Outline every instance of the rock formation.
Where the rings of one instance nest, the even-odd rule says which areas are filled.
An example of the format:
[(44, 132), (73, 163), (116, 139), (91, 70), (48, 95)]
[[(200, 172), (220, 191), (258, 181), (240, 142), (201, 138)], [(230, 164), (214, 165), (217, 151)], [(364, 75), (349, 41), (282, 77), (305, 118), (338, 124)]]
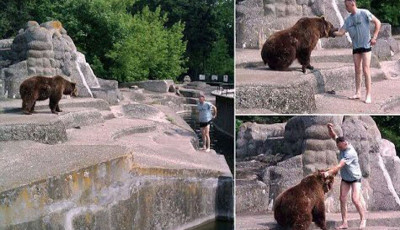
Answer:
[[(9, 98), (19, 98), (19, 86), (22, 81), (31, 76), (38, 75), (48, 76), (63, 75), (69, 78), (77, 83), (79, 96), (84, 97), (99, 97), (105, 99), (113, 104), (121, 99), (120, 94), (116, 86), (118, 85), (116, 81), (99, 80), (94, 74), (83, 54), (77, 51), (73, 41), (59, 21), (52, 21), (40, 24), (34, 21), (29, 21), (24, 28), (20, 30), (17, 36), (12, 40), (9, 39), (0, 41), (0, 67), (1, 71), (0, 78), (0, 97), (5, 96)], [(110, 100), (110, 91), (113, 91)], [(98, 92), (103, 90), (103, 94)]]
[[(372, 118), (368, 116), (302, 116), (292, 118), (286, 123), (284, 134), (282, 134), (282, 124), (264, 125), (245, 123), (240, 129), (237, 142), (238, 164), (242, 172), (237, 174), (239, 179), (247, 180), (255, 178), (245, 173), (245, 161), (253, 163), (259, 161), (262, 166), (258, 165), (257, 171), (248, 166), (250, 173), (257, 173), (256, 178), (267, 187), (262, 189), (269, 192), (265, 196), (270, 206), (277, 195), (286, 189), (298, 183), (305, 176), (318, 169), (325, 169), (338, 163), (337, 156), (339, 152), (333, 140), (329, 138), (326, 126), (328, 122), (333, 123), (337, 133), (344, 136), (355, 148), (358, 153), (363, 176), (362, 190), (367, 209), (372, 211), (381, 210), (400, 210), (400, 191), (399, 182), (400, 158), (396, 156), (394, 145), (389, 141), (381, 138), (381, 134)], [(328, 194), (326, 201), (327, 212), (339, 212), (339, 184), (340, 178), (336, 179), (333, 191)], [(263, 130), (264, 134), (253, 135), (248, 135), (256, 129)], [(348, 207), (355, 210), (353, 204)], [(263, 144), (258, 143), (264, 138)], [(272, 159), (281, 162), (271, 162)], [(274, 132), (276, 135), (269, 134)], [(277, 155), (281, 157), (272, 157)]]

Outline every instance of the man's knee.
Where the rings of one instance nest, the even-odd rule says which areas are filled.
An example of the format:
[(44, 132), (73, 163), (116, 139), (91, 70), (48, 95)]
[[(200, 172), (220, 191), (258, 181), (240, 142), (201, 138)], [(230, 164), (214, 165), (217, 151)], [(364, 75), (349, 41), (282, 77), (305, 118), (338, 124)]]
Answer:
[(363, 74), (366, 75), (370, 75), (370, 67), (368, 66), (363, 66)]
[(340, 198), (340, 202), (345, 203), (347, 202), (347, 195), (340, 195), (339, 200)]

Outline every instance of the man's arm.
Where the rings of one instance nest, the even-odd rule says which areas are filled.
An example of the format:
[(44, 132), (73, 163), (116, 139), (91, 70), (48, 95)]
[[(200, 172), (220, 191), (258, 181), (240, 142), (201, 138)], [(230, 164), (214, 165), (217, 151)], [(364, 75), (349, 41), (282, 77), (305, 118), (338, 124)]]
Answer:
[(324, 174), (325, 177), (328, 177), (330, 175), (336, 175), (341, 168), (345, 166), (345, 164), (346, 164), (344, 159), (342, 159), (337, 165), (331, 168), (327, 171)]
[(375, 25), (375, 29), (373, 35), (371, 39), (371, 45), (375, 45), (377, 40), (378, 34), (380, 30), (381, 26), (381, 23), (379, 19), (378, 19), (374, 16), (372, 16), (372, 20), (371, 20)]
[(335, 140), (336, 140), (337, 136), (338, 135), (334, 132), (333, 128), (333, 124), (332, 123), (328, 123), (327, 125), (329, 134), (329, 136)]
[(341, 28), (337, 31), (333, 32), (334, 37), (335, 36), (339, 36), (340, 37), (344, 35), (345, 35), (346, 31), (345, 29)]
[(217, 116), (217, 107), (210, 103), (210, 104), (212, 107), (214, 111), (213, 119), (214, 118), (218, 117)]

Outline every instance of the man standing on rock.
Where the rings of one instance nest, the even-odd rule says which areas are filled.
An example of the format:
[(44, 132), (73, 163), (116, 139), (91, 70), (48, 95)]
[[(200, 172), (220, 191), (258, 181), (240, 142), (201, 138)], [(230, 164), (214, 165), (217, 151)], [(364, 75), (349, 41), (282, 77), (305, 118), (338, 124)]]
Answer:
[(333, 129), (333, 124), (329, 123), (327, 125), (329, 134), (331, 138), (335, 139), (337, 146), (340, 151), (340, 157), (339, 164), (333, 167), (325, 173), (325, 177), (331, 175), (335, 175), (340, 169), (340, 173), (342, 180), (340, 186), (340, 202), (342, 219), (342, 223), (337, 229), (348, 229), (347, 212), (347, 196), (351, 188), (352, 192), (351, 194), (353, 202), (356, 208), (360, 215), (361, 222), (360, 223), (360, 229), (364, 229), (366, 227), (365, 208), (365, 204), (363, 204), (363, 200), (361, 190), (361, 176), (362, 178), (361, 170), (358, 159), (358, 155), (353, 146), (345, 140), (343, 136), (339, 137), (336, 134)]
[[(199, 113), (199, 119), (200, 127), (202, 135), (203, 143), (203, 148), (200, 150), (204, 150), (207, 152), (211, 151), (210, 150), (210, 137), (209, 132), (210, 128), (210, 124), (213, 118), (217, 117), (217, 109), (214, 105), (209, 102), (205, 102), (205, 96), (200, 94), (199, 98), (199, 102), (197, 105), (197, 109)], [(214, 117), (212, 114), (212, 110), (214, 110)]]
[[(366, 95), (365, 103), (371, 103), (371, 75), (370, 71), (371, 53), (371, 46), (375, 45), (377, 41), (377, 37), (382, 23), (366, 9), (358, 9), (356, 5), (356, 0), (345, 0), (346, 10), (351, 14), (346, 19), (341, 29), (333, 33), (336, 36), (343, 36), (347, 32), (349, 32), (353, 46), (353, 58), (355, 69), (356, 92), (354, 96), (348, 98), (351, 99), (361, 99), (361, 74), (363, 73), (365, 77)], [(372, 38), (370, 34), (370, 20), (375, 24), (375, 29)], [(361, 62), (362, 63), (362, 73), (361, 71)]]

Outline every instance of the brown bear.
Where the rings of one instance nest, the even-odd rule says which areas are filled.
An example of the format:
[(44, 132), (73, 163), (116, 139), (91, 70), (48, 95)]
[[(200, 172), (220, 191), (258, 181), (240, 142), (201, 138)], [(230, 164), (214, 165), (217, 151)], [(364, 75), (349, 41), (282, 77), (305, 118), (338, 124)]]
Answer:
[(314, 68), (310, 64), (310, 58), (311, 52), (315, 47), (319, 39), (325, 37), (334, 37), (333, 32), (339, 30), (323, 17), (310, 18), (304, 17), (299, 20), (293, 27), (277, 32), (271, 35), (264, 44), (261, 53), (264, 64), (268, 64), (269, 67), (274, 70), (287, 70), (296, 58), (302, 66), (302, 72), (305, 73), (307, 68), (312, 70)]
[(35, 76), (27, 79), (22, 82), (20, 86), (20, 94), (22, 101), (22, 110), (24, 114), (30, 115), (34, 110), (35, 105), (37, 101), (45, 100), (50, 98), (49, 106), (52, 113), (63, 112), (60, 109), (58, 104), (61, 99), (63, 94), (66, 95), (77, 96), (77, 92), (76, 83), (67, 80), (61, 76), (58, 75), (53, 77)]
[(275, 201), (274, 208), (274, 216), (279, 225), (286, 228), (288, 227), (294, 230), (307, 230), (312, 222), (315, 222), (317, 226), (324, 230), (326, 230), (324, 198), (324, 194), (331, 190), (334, 180), (334, 175), (331, 175), (325, 178), (324, 175), (325, 170), (318, 170), (318, 171), (302, 179), (300, 183), (292, 187), (278, 195)]

